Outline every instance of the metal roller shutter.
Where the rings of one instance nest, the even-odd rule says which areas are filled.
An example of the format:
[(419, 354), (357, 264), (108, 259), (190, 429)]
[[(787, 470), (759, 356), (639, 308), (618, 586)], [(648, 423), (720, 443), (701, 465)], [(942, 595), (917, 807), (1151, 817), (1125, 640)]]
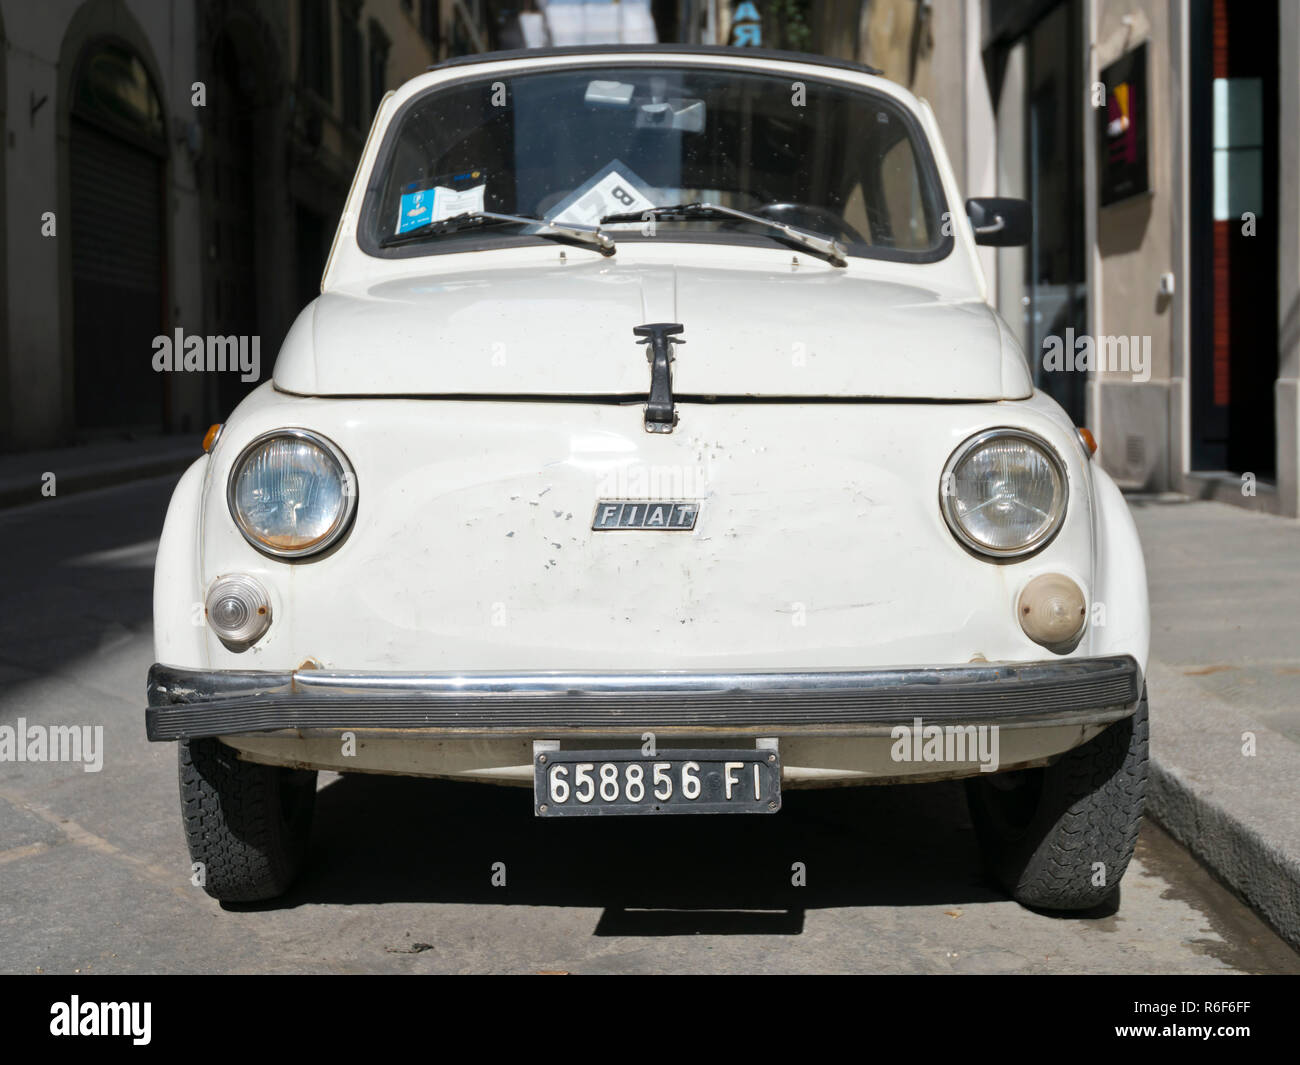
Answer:
[(70, 143), (71, 229), (74, 317), (75, 390), (78, 427), (129, 426), (158, 426), (162, 420), (163, 376), (152, 371), (153, 338), (163, 332), (163, 167), (157, 156), (91, 124), (73, 118)]

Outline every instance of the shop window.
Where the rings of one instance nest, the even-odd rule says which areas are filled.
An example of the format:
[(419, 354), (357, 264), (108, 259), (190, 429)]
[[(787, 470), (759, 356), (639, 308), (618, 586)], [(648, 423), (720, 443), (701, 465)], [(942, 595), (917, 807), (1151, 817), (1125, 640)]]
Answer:
[(1267, 207), (1262, 194), (1263, 132), (1262, 79), (1250, 77), (1214, 78), (1213, 89), (1213, 177), (1214, 197), (1213, 216), (1215, 220), (1240, 219), (1244, 212), (1260, 215)]
[(331, 70), (332, 63), (330, 21), (329, 11), (326, 0), (300, 0), (300, 42), (299, 73), (301, 84), (326, 100), (330, 100), (332, 95)]
[(89, 54), (83, 62), (75, 88), (74, 109), (79, 116), (125, 131), (129, 131), (148, 140), (166, 144), (162, 106), (144, 66), (134, 54), (113, 44), (104, 44)]
[(378, 23), (371, 21), (369, 29), (370, 103), (372, 114), (376, 111), (387, 90), (388, 76), (387, 70), (390, 47), (390, 41)]
[(345, 125), (353, 129), (360, 128), (363, 122), (362, 34), (359, 24), (360, 0), (340, 0), (340, 53), (342, 72), (342, 114)]

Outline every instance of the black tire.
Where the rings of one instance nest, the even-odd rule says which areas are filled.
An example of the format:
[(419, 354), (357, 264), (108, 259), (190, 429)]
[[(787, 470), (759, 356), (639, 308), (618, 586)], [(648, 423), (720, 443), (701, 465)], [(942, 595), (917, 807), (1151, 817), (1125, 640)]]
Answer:
[(287, 891), (300, 869), (305, 855), (315, 801), (317, 772), (266, 766), (240, 760), (235, 751), (213, 738), (187, 740), (179, 743), (179, 778), (183, 819), (191, 860), (202, 864), (204, 890), (215, 899), (233, 902), (252, 902), (274, 898)]
[(967, 796), (973, 823), (988, 867), (1005, 889), (1022, 905), (1047, 910), (1084, 911), (1110, 901), (1133, 855), (1144, 806), (1148, 765), (1148, 709), (1145, 688), (1135, 713), (1065, 754), (1048, 767), (967, 780)]

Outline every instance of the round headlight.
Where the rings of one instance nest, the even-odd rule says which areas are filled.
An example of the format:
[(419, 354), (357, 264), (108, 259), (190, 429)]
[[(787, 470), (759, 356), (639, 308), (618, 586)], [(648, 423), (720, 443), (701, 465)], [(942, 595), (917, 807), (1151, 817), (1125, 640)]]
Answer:
[(298, 557), (323, 551), (346, 531), (357, 504), (356, 477), (349, 462), (337, 446), (318, 434), (299, 429), (285, 429), (262, 435), (247, 446), (232, 466), (227, 494), (230, 512), (245, 538), (262, 552), (279, 557)]
[(1066, 472), (1061, 460), (1046, 442), (1022, 430), (1003, 428), (982, 432), (962, 443), (947, 461), (939, 487), (942, 512), (954, 536), (972, 550), (993, 557), (1013, 557), (1027, 555), (1045, 546), (1055, 535), (1064, 519), (1068, 492)]

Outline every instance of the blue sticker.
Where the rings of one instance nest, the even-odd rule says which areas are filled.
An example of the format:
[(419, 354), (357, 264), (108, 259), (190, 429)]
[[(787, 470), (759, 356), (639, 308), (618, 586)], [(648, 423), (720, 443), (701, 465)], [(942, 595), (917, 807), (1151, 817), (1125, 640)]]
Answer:
[(399, 217), (396, 233), (401, 233), (427, 224), (432, 221), (435, 196), (435, 189), (423, 189), (418, 191), (401, 195)]
[(464, 213), (482, 212), (485, 208), (486, 180), (483, 170), (476, 169), (465, 172), (424, 179), (406, 185), (399, 201), (399, 214), (395, 233), (400, 234)]

